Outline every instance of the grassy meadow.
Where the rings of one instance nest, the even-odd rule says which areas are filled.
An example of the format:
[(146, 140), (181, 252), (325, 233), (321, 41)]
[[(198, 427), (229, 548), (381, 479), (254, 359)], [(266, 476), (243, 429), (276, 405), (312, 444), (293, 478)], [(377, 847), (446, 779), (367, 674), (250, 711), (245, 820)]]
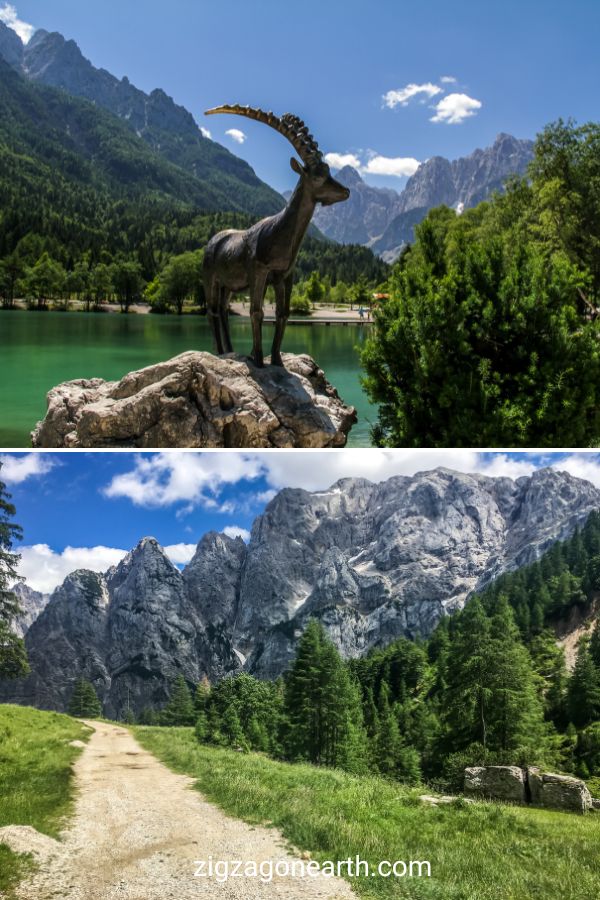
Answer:
[(191, 729), (138, 727), (134, 729), (138, 741), (173, 770), (196, 778), (198, 790), (228, 813), (251, 823), (269, 823), (280, 829), (290, 843), (318, 860), (341, 860), (358, 855), (372, 866), (382, 860), (429, 860), (432, 877), (392, 878), (373, 877), (349, 879), (358, 897), (375, 900), (407, 898), (422, 900), (596, 900), (600, 895), (600, 813), (585, 816), (489, 803), (466, 804), (462, 802), (438, 807), (425, 806), (418, 798), (424, 789), (407, 788), (378, 777), (360, 777), (307, 765), (280, 763), (254, 753), (246, 754), (199, 745)]
[[(1, 704), (0, 709), (0, 827), (7, 825), (29, 825), (46, 834), (56, 838), (72, 803), (71, 766), (81, 750), (68, 744), (73, 740), (86, 740), (91, 732), (70, 716), (49, 712), (43, 712), (32, 708)], [(0, 896), (11, 896), (11, 891), (32, 864), (31, 856), (13, 854), (6, 845), (0, 844)]]

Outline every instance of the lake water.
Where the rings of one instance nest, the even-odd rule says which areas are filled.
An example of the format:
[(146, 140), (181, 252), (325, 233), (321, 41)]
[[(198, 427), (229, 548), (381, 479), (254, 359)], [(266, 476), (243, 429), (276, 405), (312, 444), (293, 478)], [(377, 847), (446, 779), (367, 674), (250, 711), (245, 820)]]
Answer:
[[(117, 380), (128, 372), (169, 358), (187, 350), (212, 350), (207, 320), (194, 316), (169, 316), (13, 311), (0, 311), (0, 447), (30, 447), (30, 432), (46, 410), (45, 396), (49, 389), (63, 381), (79, 378), (101, 377), (108, 380)], [(376, 409), (369, 402), (360, 385), (360, 372), (357, 346), (364, 342), (366, 326), (318, 325), (290, 324), (286, 330), (283, 352), (307, 353), (314, 357), (345, 402), (356, 407), (359, 419), (349, 435), (348, 446), (370, 446), (369, 427), (376, 418)], [(250, 321), (232, 318), (233, 344), (237, 352), (249, 353), (251, 348)], [(273, 327), (267, 323), (264, 327), (264, 342), (267, 353), (272, 337)]]

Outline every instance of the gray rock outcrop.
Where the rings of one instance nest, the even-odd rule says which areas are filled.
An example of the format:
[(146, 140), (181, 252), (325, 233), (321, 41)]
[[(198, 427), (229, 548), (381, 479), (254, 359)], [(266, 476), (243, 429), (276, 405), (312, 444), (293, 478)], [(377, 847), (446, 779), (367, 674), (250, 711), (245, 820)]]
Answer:
[(529, 803), (535, 806), (549, 809), (585, 813), (593, 808), (593, 799), (584, 781), (575, 777), (542, 772), (536, 767), (523, 768), (515, 766), (482, 766), (466, 768), (464, 774), (464, 793), (471, 797), (478, 797), (521, 804)]
[(533, 141), (521, 140), (506, 134), (499, 134), (492, 145), (484, 149), (476, 149), (472, 154), (451, 161), (441, 156), (435, 156), (422, 163), (401, 192), (371, 186), (365, 183), (356, 169), (346, 166), (337, 173), (336, 177), (352, 190), (348, 202), (334, 206), (317, 208), (313, 221), (325, 235), (342, 243), (359, 243), (367, 245), (385, 260), (391, 262), (397, 257), (403, 246), (414, 241), (414, 226), (423, 220), (429, 210), (443, 204), (458, 210), (475, 206), (494, 192), (503, 190), (505, 181), (511, 176), (524, 174), (533, 154)]
[(257, 369), (249, 358), (233, 354), (219, 358), (207, 352), (189, 351), (167, 361), (128, 374), (118, 382), (107, 382), (99, 378), (70, 381), (53, 388), (47, 395), (47, 414), (31, 434), (33, 447), (167, 447), (312, 448), (343, 447), (356, 417), (354, 408), (345, 405), (312, 358), (306, 355), (283, 354), (285, 368), (267, 365)]
[(515, 766), (488, 766), (486, 767), (469, 767), (465, 769), (464, 792), (470, 796), (477, 796), (522, 804), (526, 802), (526, 773), (522, 768)]
[(12, 630), (21, 637), (24, 636), (31, 625), (44, 609), (50, 598), (50, 594), (45, 594), (32, 589), (26, 583), (20, 582), (11, 588), (12, 592), (17, 595), (21, 610), (12, 626)]
[(293, 488), (281, 491), (254, 522), (249, 543), (213, 531), (203, 536), (184, 571), (173, 566), (155, 540), (145, 539), (117, 566), (103, 575), (79, 571), (68, 577), (27, 631), (25, 639), (32, 668), (29, 678), (0, 684), (0, 700), (64, 709), (79, 674), (94, 682), (108, 715), (120, 715), (128, 704), (137, 712), (149, 705), (160, 706), (167, 697), (171, 680), (181, 672), (191, 685), (206, 675), (211, 681), (241, 670), (266, 678), (279, 676), (289, 665), (308, 618), (318, 618), (345, 657), (358, 657), (399, 637), (427, 636), (442, 616), (463, 606), (468, 596), (501, 573), (535, 560), (556, 540), (567, 538), (600, 504), (600, 491), (589, 483), (549, 468), (519, 479), (493, 478), (438, 469), (375, 484), (360, 478), (345, 478), (326, 490), (311, 492)]
[(541, 772), (537, 767), (529, 767), (526, 774), (532, 804), (540, 807), (585, 813), (593, 807), (591, 794), (584, 781), (575, 777)]

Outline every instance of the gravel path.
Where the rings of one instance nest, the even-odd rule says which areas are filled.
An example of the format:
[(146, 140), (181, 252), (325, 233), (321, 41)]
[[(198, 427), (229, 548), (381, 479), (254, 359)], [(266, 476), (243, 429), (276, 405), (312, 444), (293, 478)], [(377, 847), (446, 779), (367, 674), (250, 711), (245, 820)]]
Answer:
[(75, 765), (77, 796), (75, 814), (62, 838), (41, 862), (37, 874), (18, 889), (21, 900), (157, 900), (222, 900), (244, 900), (280, 898), (287, 900), (350, 900), (355, 896), (346, 882), (331, 878), (276, 877), (268, 884), (256, 878), (239, 877), (220, 884), (213, 879), (194, 877), (197, 859), (257, 861), (293, 860), (276, 830), (251, 826), (225, 815), (220, 809), (204, 801), (199, 791), (189, 790), (194, 780), (173, 773), (142, 748), (125, 728), (103, 723), (89, 723), (96, 730)]

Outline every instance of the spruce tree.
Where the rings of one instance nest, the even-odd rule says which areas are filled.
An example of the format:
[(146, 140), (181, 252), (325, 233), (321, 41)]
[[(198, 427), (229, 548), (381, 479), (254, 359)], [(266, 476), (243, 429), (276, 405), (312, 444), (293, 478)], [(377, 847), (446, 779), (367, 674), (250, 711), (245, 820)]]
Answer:
[(194, 707), (197, 713), (204, 712), (206, 711), (207, 706), (211, 691), (211, 686), (207, 676), (204, 676), (202, 680), (198, 684), (194, 696)]
[(81, 676), (76, 682), (71, 697), (68, 708), (69, 715), (79, 718), (99, 718), (102, 714), (102, 706), (100, 701), (92, 684)]
[(489, 708), (487, 714), (486, 744), (491, 750), (508, 753), (524, 746), (540, 748), (546, 736), (546, 728), (543, 721), (543, 707), (537, 693), (535, 676), (530, 655), (521, 642), (519, 631), (515, 623), (511, 608), (505, 596), (500, 596), (491, 620), (488, 666), (489, 674)]
[(180, 674), (175, 678), (168, 703), (161, 713), (161, 724), (168, 726), (186, 726), (193, 725), (195, 720), (195, 714), (193, 700), (189, 689), (184, 677)]
[(29, 670), (24, 642), (13, 631), (14, 622), (20, 611), (17, 595), (10, 589), (18, 579), (17, 566), (20, 556), (12, 551), (13, 542), (22, 538), (21, 528), (12, 521), (16, 509), (10, 501), (10, 495), (6, 490), (5, 482), (0, 481), (0, 678), (18, 678), (28, 674)]
[(473, 597), (467, 604), (455, 623), (455, 630), (448, 654), (447, 676), (448, 686), (442, 701), (442, 717), (446, 729), (448, 748), (451, 752), (463, 749), (473, 743), (479, 743), (485, 748), (487, 744), (491, 697), (489, 664), (490, 658), (490, 622), (478, 597)]
[(581, 728), (600, 718), (600, 677), (590, 653), (589, 640), (583, 638), (580, 642), (575, 666), (569, 682), (567, 699), (568, 713), (571, 721), (576, 727)]
[(286, 687), (285, 710), (288, 724), (286, 736), (287, 754), (290, 759), (304, 759), (316, 764), (340, 767), (352, 771), (360, 771), (366, 767), (366, 742), (360, 693), (356, 684), (334, 645), (327, 637), (321, 624), (311, 619), (299, 642), (296, 657), (289, 674)]

